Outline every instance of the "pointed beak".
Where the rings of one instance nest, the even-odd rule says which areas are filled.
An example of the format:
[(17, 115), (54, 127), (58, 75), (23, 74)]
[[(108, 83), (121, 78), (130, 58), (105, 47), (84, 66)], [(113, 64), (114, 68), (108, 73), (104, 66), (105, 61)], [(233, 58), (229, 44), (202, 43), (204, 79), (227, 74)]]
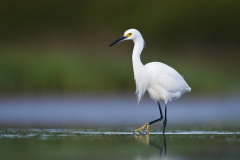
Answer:
[(116, 44), (117, 43), (122, 41), (126, 38), (128, 37), (125, 36), (123, 36), (121, 37), (109, 45), (109, 47), (110, 47)]

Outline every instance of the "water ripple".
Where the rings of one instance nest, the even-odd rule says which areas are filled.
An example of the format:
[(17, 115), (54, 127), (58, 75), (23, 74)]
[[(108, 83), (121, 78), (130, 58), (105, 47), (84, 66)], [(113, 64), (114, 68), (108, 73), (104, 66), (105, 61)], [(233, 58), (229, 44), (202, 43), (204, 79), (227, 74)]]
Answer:
[[(51, 136), (60, 137), (67, 137), (85, 135), (93, 135), (91, 136), (98, 135), (132, 135), (133, 133), (134, 132), (130, 132), (120, 131), (121, 132), (115, 131), (102, 131), (88, 130), (68, 129), (6, 129), (4, 130), (0, 130), (0, 137), (2, 138), (6, 137), (11, 138), (18, 137), (16, 138), (33, 137), (53, 137)], [(167, 132), (164, 134), (169, 135), (240, 135), (240, 131), (198, 131), (192, 130), (194, 131), (183, 131)], [(160, 135), (163, 133), (161, 132), (152, 132), (149, 134), (154, 135)]]

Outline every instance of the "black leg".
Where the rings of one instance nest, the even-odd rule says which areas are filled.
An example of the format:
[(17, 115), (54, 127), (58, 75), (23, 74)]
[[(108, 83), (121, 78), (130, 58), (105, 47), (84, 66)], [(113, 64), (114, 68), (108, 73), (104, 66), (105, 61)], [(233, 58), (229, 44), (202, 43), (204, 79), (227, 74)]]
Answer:
[(167, 149), (167, 141), (165, 135), (163, 133), (163, 140), (164, 154), (165, 158), (166, 157)]
[(165, 115), (163, 123), (163, 135), (165, 132), (165, 130), (167, 122), (167, 104), (165, 102)]
[(159, 101), (158, 104), (160, 114), (160, 118), (159, 118), (148, 123), (150, 125), (157, 122), (162, 120), (163, 118), (163, 116), (160, 103)]
[[(143, 134), (142, 131), (146, 129), (146, 134), (149, 134), (150, 130), (150, 126), (149, 128), (150, 125), (162, 120), (163, 118), (162, 110), (161, 109), (160, 102), (158, 102), (158, 105), (160, 114), (160, 118), (157, 119), (149, 122), (149, 123), (144, 124), (143, 126), (135, 130), (134, 130), (133, 134), (137, 135), (141, 135)], [(166, 123), (166, 103), (165, 106), (165, 118), (163, 124), (164, 122), (163, 133), (164, 134)]]

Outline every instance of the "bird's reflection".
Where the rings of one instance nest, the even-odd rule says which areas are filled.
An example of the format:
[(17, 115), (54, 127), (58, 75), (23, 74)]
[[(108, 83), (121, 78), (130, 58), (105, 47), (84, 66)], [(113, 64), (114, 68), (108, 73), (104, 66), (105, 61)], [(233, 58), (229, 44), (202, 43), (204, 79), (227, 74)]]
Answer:
[(162, 135), (162, 141), (160, 138), (160, 140), (155, 138), (151, 138), (149, 134), (148, 135), (140, 136), (135, 135), (135, 138), (139, 141), (149, 146), (151, 146), (155, 148), (159, 149), (160, 155), (160, 159), (166, 159), (167, 155), (167, 140), (165, 135)]

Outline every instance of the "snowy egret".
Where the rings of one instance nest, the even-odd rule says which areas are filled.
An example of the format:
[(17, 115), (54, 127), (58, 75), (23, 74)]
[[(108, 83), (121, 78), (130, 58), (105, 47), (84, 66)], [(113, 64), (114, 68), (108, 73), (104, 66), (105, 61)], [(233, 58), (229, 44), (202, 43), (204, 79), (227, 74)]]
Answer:
[[(138, 30), (134, 29), (129, 29), (118, 39), (109, 45), (110, 47), (119, 42), (126, 40), (133, 40), (134, 46), (132, 56), (132, 60), (134, 75), (136, 86), (136, 92), (138, 99), (138, 103), (146, 91), (147, 91), (152, 100), (157, 102), (160, 114), (160, 118), (149, 122), (134, 131), (134, 134), (138, 134), (140, 135), (144, 133), (143, 131), (146, 130), (146, 134), (149, 134), (150, 130), (150, 125), (159, 121), (163, 121), (163, 128), (162, 132), (164, 135), (167, 122), (167, 103), (173, 100), (180, 98), (182, 94), (186, 93), (191, 91), (191, 89), (183, 78), (176, 70), (169, 66), (163, 63), (159, 62), (151, 62), (143, 65), (141, 61), (140, 56), (145, 44), (144, 40), (141, 34)], [(164, 121), (161, 107), (160, 102), (165, 102), (165, 112)]]

